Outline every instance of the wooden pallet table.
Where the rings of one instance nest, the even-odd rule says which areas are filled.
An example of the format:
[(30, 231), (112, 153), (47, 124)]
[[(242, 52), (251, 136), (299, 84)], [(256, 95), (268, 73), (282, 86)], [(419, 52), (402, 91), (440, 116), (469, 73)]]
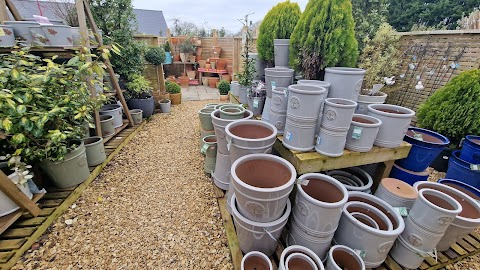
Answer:
[(12, 268), (22, 256), (45, 232), (56, 219), (74, 203), (93, 180), (100, 174), (102, 170), (113, 158), (134, 136), (145, 124), (145, 120), (142, 124), (132, 127), (128, 127), (118, 131), (115, 136), (112, 136), (109, 141), (105, 143), (105, 151), (107, 155), (107, 159), (101, 164), (94, 167), (90, 167), (90, 175), (88, 179), (79, 185), (70, 188), (60, 189), (53, 187), (46, 187), (47, 193), (35, 195), (32, 200), (37, 203), (41, 210), (40, 214), (36, 217), (34, 217), (26, 211), (20, 211), (16, 220), (4, 232), (0, 234), (0, 269), (4, 270)]

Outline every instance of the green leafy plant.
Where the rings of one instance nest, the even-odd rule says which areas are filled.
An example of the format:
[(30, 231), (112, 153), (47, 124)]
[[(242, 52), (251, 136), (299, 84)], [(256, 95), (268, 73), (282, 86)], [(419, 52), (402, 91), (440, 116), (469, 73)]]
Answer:
[(128, 82), (126, 84), (128, 90), (125, 94), (125, 96), (129, 99), (142, 99), (150, 97), (150, 93), (151, 87), (150, 83), (144, 76), (139, 74), (136, 74), (131, 76), (131, 80)]
[(152, 46), (148, 48), (145, 53), (145, 60), (150, 63), (156, 66), (159, 65), (161, 65), (165, 60), (165, 50), (161, 47)]
[(196, 48), (195, 44), (194, 43), (193, 37), (189, 36), (188, 36), (182, 44), (180, 44), (179, 49), (180, 47), (180, 52), (185, 53), (191, 53), (195, 52)]
[(230, 90), (230, 84), (225, 80), (221, 80), (218, 85), (218, 88), (221, 95), (227, 95)]
[[(0, 54), (0, 137), (4, 138), (0, 143), (0, 155), (20, 156), (27, 163), (32, 164), (43, 160), (60, 161), (74, 147), (68, 143), (73, 139), (80, 139), (83, 134), (82, 124), (86, 122), (93, 122), (92, 112), (100, 107), (106, 99), (103, 95), (92, 97), (90, 94), (89, 85), (102, 84), (94, 74), (104, 74), (104, 65), (101, 59), (85, 51), (80, 51), (66, 63), (59, 64), (54, 61), (56, 57), (43, 59), (30, 53), (25, 49), (13, 51), (9, 54)], [(108, 57), (108, 49), (101, 48)], [(87, 57), (93, 58), (92, 62), (86, 62)]]
[(300, 17), (301, 13), (299, 5), (296, 3), (292, 3), (288, 0), (278, 4), (271, 9), (265, 16), (259, 28), (259, 33), (257, 41), (257, 49), (260, 59), (267, 61), (271, 65), (274, 60), (274, 47), (273, 45), (274, 39), (289, 39)]
[(176, 94), (181, 93), (181, 87), (176, 83), (175, 83), (170, 82), (166, 83), (166, 92), (170, 94)]
[(32, 168), (32, 166), (27, 164), (21, 160), (21, 156), (15, 155), (17, 156), (13, 156), (9, 154), (5, 155), (7, 156), (0, 156), (0, 161), (5, 160), (7, 160), (7, 165), (12, 168), (11, 169), (13, 172), (18, 177), (11, 179), (13, 183), (20, 186), (20, 185), (26, 187), (27, 182), (28, 180), (33, 178), (33, 174), (28, 170)]
[(324, 68), (329, 67), (338, 66), (351, 67), (355, 66), (358, 56), (358, 44), (355, 38), (354, 28), (355, 26), (352, 14), (352, 5), (350, 0), (310, 0), (300, 18), (290, 38), (290, 65), (298, 71), (302, 71), (304, 75), (305, 79), (322, 79)]
[(453, 144), (458, 145), (461, 139), (470, 134), (480, 134), (480, 100), (480, 70), (474, 69), (475, 70), (465, 71), (455, 77), (443, 87), (435, 92), (417, 111), (418, 126), (436, 131), (448, 137)]
[(387, 21), (388, 7), (389, 0), (352, 0), (352, 13), (355, 23), (355, 35), (358, 45), (359, 53), (361, 54), (367, 42), (373, 38), (377, 32), (380, 26)]
[(246, 15), (243, 23), (245, 31), (243, 32), (244, 38), (244, 43), (242, 56), (243, 60), (243, 69), (241, 73), (237, 75), (239, 84), (247, 87), (251, 87), (256, 69), (254, 59), (251, 58), (253, 40), (251, 31), (248, 25), (248, 15)]
[(164, 51), (167, 52), (171, 52), (171, 47), (169, 42), (167, 40), (164, 45)]

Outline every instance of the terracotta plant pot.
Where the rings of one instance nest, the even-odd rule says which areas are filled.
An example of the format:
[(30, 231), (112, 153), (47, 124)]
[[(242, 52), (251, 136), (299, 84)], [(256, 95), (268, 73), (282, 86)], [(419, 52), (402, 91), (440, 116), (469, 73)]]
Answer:
[(211, 69), (216, 69), (216, 62), (210, 62)]
[(206, 63), (205, 66), (206, 69), (211, 69), (211, 64), (210, 63)]
[(241, 270), (250, 270), (254, 269), (263, 270), (272, 270), (273, 268), (272, 264), (269, 258), (264, 254), (260, 252), (256, 251), (251, 251), (244, 256), (241, 262)]
[(177, 37), (171, 37), (171, 43), (174, 44), (178, 44), (179, 42), (179, 38)]
[(173, 76), (172, 78), (172, 76), (167, 79), (167, 80), (173, 83), (177, 83), (177, 79)]
[(224, 80), (230, 83), (231, 81), (231, 76), (227, 74), (223, 74), (221, 75), (222, 79), (223, 80)]
[(208, 82), (209, 77), (202, 77), (202, 85), (207, 86), (209, 85)]
[(201, 60), (202, 60), (202, 50), (204, 50), (200, 47), (198, 47), (196, 48), (195, 57), (195, 61), (198, 62)]
[(200, 60), (198, 61), (199, 65), (199, 68), (205, 68), (206, 66), (206, 60)]
[(176, 94), (170, 94), (170, 100), (172, 105), (177, 105), (181, 104), (182, 96), (182, 94), (180, 93)]
[(226, 68), (227, 61), (224, 59), (218, 59), (217, 62), (217, 67), (215, 67), (219, 70), (225, 70)]
[(211, 57), (220, 58), (222, 48), (219, 46), (214, 46), (213, 49), (213, 56)]
[(181, 61), (180, 54), (175, 54), (173, 60), (174, 62), (178, 62)]
[(190, 83), (190, 80), (188, 76), (180, 76), (179, 79), (180, 86), (183, 88), (188, 88)]
[(220, 95), (220, 101), (228, 101), (229, 99), (229, 95)]
[(406, 183), (400, 180), (392, 178), (384, 178), (380, 183), (375, 193), (375, 196), (385, 201), (394, 207), (404, 207), (408, 210), (410, 210), (415, 202), (418, 196), (417, 191), (413, 187)]
[(196, 71), (194, 70), (192, 71), (187, 71), (187, 76), (190, 80), (194, 80), (196, 77)]
[(208, 81), (209, 87), (214, 88), (216, 88), (216, 84), (219, 82), (219, 78), (217, 77), (208, 77)]
[(189, 56), (189, 54), (187, 53), (180, 53), (180, 58), (183, 63), (184, 63), (188, 62)]
[(230, 76), (233, 76), (233, 66), (227, 66), (227, 71)]

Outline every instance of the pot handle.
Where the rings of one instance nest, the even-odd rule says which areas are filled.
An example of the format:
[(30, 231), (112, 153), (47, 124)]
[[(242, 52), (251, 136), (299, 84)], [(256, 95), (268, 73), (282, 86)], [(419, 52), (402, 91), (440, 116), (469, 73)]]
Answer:
[(233, 138), (230, 138), (229, 140), (229, 136), (224, 136), (226, 137), (227, 145), (227, 149), (229, 152), (232, 144)]

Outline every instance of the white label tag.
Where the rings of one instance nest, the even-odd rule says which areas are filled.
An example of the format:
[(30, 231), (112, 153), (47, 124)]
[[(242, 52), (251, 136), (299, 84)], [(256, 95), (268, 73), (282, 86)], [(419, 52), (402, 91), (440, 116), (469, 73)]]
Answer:
[(408, 211), (406, 207), (394, 207), (394, 209), (396, 209), (402, 217), (407, 217), (408, 215)]
[(414, 139), (421, 141), (423, 141), (423, 135), (421, 134), (414, 134)]
[(470, 167), (471, 170), (475, 171), (479, 171), (480, 169), (480, 164), (471, 164)]
[(361, 137), (363, 128), (361, 127), (359, 127), (355, 126), (352, 133), (352, 138), (355, 139), (360, 139)]
[(358, 250), (354, 249), (355, 252), (363, 259), (364, 259), (366, 255), (366, 251), (364, 250)]
[(299, 185), (307, 186), (309, 184), (309, 180), (303, 179), (297, 179), (296, 184), (301, 184)]
[(271, 86), (272, 90), (275, 90), (276, 88), (276, 82), (275, 81), (271, 81)]
[(33, 15), (34, 19), (40, 24), (45, 25), (52, 25), (52, 24), (47, 17), (37, 15)]
[(231, 143), (231, 139), (230, 142), (228, 139), (227, 142), (227, 150), (230, 151)]
[(316, 140), (316, 144), (319, 145), (320, 145), (322, 141), (321, 136), (318, 135)]
[(287, 140), (291, 140), (292, 138), (292, 134), (290, 132), (286, 132), (285, 135), (285, 139)]
[(2, 27), (0, 27), (0, 36), (5, 36), (5, 33)]
[(253, 106), (254, 108), (258, 108), (259, 106), (259, 100), (255, 98), (254, 98), (253, 102)]
[(200, 152), (203, 154), (205, 154), (207, 149), (208, 149), (209, 145), (208, 144), (204, 144), (202, 147)]

